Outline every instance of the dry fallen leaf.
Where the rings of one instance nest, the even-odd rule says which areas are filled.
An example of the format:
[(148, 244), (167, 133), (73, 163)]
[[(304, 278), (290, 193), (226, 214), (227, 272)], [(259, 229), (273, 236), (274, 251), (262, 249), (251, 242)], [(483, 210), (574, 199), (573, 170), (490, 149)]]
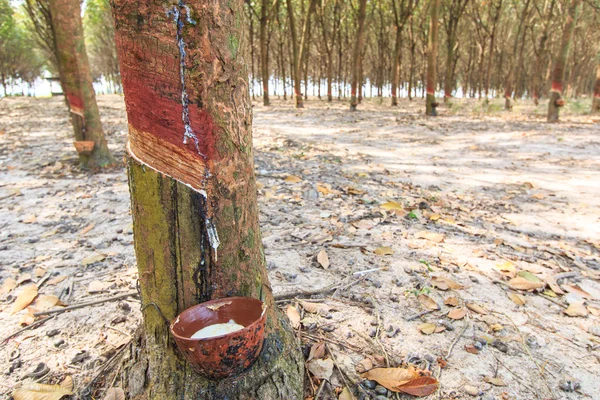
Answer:
[(420, 294), (418, 297), (419, 302), (426, 308), (430, 310), (439, 310), (440, 308), (439, 306), (434, 299), (429, 296), (425, 294)]
[(588, 315), (588, 311), (584, 304), (584, 302), (577, 302), (569, 305), (569, 307), (563, 311), (563, 312), (569, 316), (574, 317), (584, 317)]
[(332, 360), (328, 358), (329, 359), (313, 359), (307, 363), (308, 368), (311, 373), (317, 378), (321, 380), (330, 380), (333, 373), (334, 364)]
[(439, 276), (435, 276), (431, 278), (431, 282), (432, 286), (440, 290), (445, 291), (449, 289), (456, 290), (461, 289), (464, 287), (451, 279)]
[(438, 333), (442, 332), (446, 330), (446, 327), (442, 325), (437, 325), (429, 323), (422, 323), (424, 324), (420, 324), (417, 328), (424, 334), (429, 335), (434, 333)]
[(479, 350), (475, 347), (472, 345), (465, 345), (465, 351), (466, 351), (471, 354), (475, 354), (475, 355), (479, 354)]
[(46, 284), (49, 285), (56, 285), (56, 284), (60, 283), (66, 279), (67, 279), (67, 276), (65, 275), (60, 275), (62, 276), (57, 276), (53, 278), (48, 280)]
[(325, 249), (322, 249), (317, 255), (316, 257), (317, 261), (324, 269), (328, 269), (330, 265), (329, 259)]
[(346, 387), (344, 387), (338, 398), (338, 400), (354, 400), (354, 396), (352, 395), (350, 390)]
[(300, 322), (301, 318), (297, 308), (289, 304), (286, 310), (286, 314), (291, 324), (294, 329), (299, 329), (300, 327)]
[(40, 267), (36, 267), (33, 272), (35, 277), (38, 278), (39, 278), (43, 277), (46, 273), (46, 269)]
[(26, 383), (20, 388), (13, 391), (12, 395), (14, 400), (60, 400), (63, 396), (73, 395), (73, 381), (71, 376), (66, 376), (59, 385), (51, 385), (35, 383)]
[(292, 175), (288, 175), (284, 180), (285, 182), (290, 183), (297, 183), (302, 181), (302, 179), (300, 177)]
[(326, 353), (326, 349), (325, 344), (324, 342), (317, 342), (311, 346), (310, 352), (308, 357), (308, 361), (315, 359), (323, 358), (324, 357)]
[(17, 285), (17, 283), (14, 279), (9, 277), (4, 281), (2, 286), (0, 289), (0, 294), (4, 294), (8, 293), (14, 289)]
[(17, 281), (17, 285), (21, 285), (23, 283), (32, 280), (32, 275), (29, 273), (25, 273), (21, 275)]
[(32, 312), (36, 312), (45, 311), (56, 305), (63, 306), (66, 304), (62, 303), (58, 297), (54, 295), (39, 295), (31, 305), (30, 304), (29, 311)]
[(484, 381), (491, 384), (495, 386), (506, 386), (505, 382), (500, 378), (486, 377), (484, 377)]
[(404, 209), (403, 208), (402, 204), (392, 201), (384, 203), (380, 206), (381, 208), (387, 211), (394, 211), (396, 210), (401, 211)]
[(37, 285), (26, 285), (20, 292), (12, 306), (12, 307), (9, 313), (14, 314), (20, 311), (29, 306), (38, 293)]
[(125, 400), (125, 394), (122, 388), (115, 387), (111, 387), (113, 388), (110, 388), (106, 391), (105, 396), (103, 400)]
[(569, 293), (573, 293), (585, 299), (594, 299), (594, 296), (582, 289), (577, 285), (565, 285), (561, 286)]
[(458, 306), (459, 302), (458, 298), (453, 296), (452, 296), (445, 299), (444, 304), (450, 306)]
[(300, 304), (307, 312), (312, 313), (327, 314), (331, 308), (327, 305), (323, 303), (318, 303), (303, 301), (299, 301)]
[(27, 326), (31, 324), (35, 321), (35, 316), (30, 312), (27, 313), (22, 315), (19, 321), (19, 324), (23, 326)]
[(466, 307), (472, 311), (482, 315), (486, 315), (489, 313), (484, 308), (477, 304), (473, 303), (466, 303)]
[(385, 246), (381, 246), (383, 247), (378, 247), (378, 248), (374, 250), (374, 253), (381, 256), (386, 255), (393, 255), (394, 253), (393, 249), (391, 247)]
[(517, 276), (508, 282), (510, 288), (516, 290), (522, 290), (529, 291), (544, 287), (546, 284), (543, 282), (533, 282), (521, 276)]
[(418, 239), (426, 239), (436, 243), (440, 243), (444, 241), (446, 235), (442, 234), (433, 232), (425, 231), (420, 231), (415, 234), (415, 238)]
[(428, 396), (433, 393), (438, 389), (439, 385), (438, 380), (430, 376), (423, 376), (414, 379), (402, 385), (397, 387), (397, 391), (406, 393), (417, 397), (421, 397)]
[(87, 257), (82, 260), (82, 265), (86, 266), (98, 262), (102, 261), (106, 258), (105, 255), (101, 254), (96, 254)]
[(459, 320), (465, 317), (467, 312), (465, 308), (459, 308), (451, 310), (448, 314), (447, 314), (449, 318), (456, 320)]
[(407, 368), (378, 368), (372, 369), (362, 374), (361, 377), (378, 382), (379, 384), (392, 391), (398, 391), (396, 388), (414, 379), (419, 377), (418, 372), (412, 367)]
[(525, 305), (526, 303), (526, 297), (519, 294), (511, 292), (508, 292), (507, 295), (515, 304), (520, 305)]
[(97, 281), (91, 281), (89, 285), (87, 291), (88, 289), (88, 293), (96, 293), (105, 290), (105, 285), (103, 282)]
[(496, 267), (506, 275), (512, 278), (516, 275), (516, 269), (515, 265), (511, 262), (509, 261), (505, 261), (505, 262), (497, 264), (496, 263)]

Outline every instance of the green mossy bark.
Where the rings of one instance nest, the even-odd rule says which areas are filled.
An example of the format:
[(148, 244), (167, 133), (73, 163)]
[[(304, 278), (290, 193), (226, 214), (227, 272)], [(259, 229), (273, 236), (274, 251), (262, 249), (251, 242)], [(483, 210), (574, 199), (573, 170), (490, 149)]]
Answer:
[[(231, 194), (229, 201), (234, 200), (232, 205), (224, 208), (215, 219), (223, 248), (235, 246), (238, 252), (220, 251), (217, 263), (209, 256), (207, 235), (203, 215), (205, 208), (204, 197), (187, 186), (130, 158), (127, 163), (129, 176), (136, 251), (143, 308), (143, 334), (139, 335), (129, 357), (131, 363), (125, 368), (130, 396), (148, 399), (301, 399), (303, 387), (303, 362), (296, 339), (290, 327), (275, 309), (272, 295), (266, 279), (264, 258), (257, 223), (257, 209), (241, 202), (257, 202), (254, 196)], [(227, 296), (248, 296), (263, 299), (269, 306), (265, 344), (258, 361), (240, 376), (217, 382), (211, 382), (195, 374), (179, 352), (169, 332), (169, 323), (183, 310), (202, 301)], [(237, 206), (252, 212), (235, 212)]]

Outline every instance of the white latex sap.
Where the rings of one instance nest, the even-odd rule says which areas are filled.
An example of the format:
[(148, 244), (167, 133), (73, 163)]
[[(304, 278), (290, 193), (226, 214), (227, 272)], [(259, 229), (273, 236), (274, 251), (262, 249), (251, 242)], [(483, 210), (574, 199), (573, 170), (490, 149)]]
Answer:
[(244, 326), (238, 324), (233, 320), (228, 321), (230, 322), (210, 325), (203, 328), (194, 333), (191, 337), (191, 339), (201, 339), (214, 337), (223, 335), (231, 333), (240, 330), (244, 328)]

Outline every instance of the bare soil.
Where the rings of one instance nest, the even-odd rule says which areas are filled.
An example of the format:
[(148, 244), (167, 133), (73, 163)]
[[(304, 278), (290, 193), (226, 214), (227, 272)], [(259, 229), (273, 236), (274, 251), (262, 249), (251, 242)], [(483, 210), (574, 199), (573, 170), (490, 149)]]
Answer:
[[(352, 113), (347, 102), (327, 103), (310, 97), (304, 110), (294, 109), (292, 101), (275, 100), (269, 108), (254, 102), (254, 142), (263, 238), (271, 282), (276, 295), (335, 286), (335, 290), (314, 296), (312, 301), (330, 308), (316, 315), (295, 299), (278, 302), (284, 311), (291, 304), (303, 315), (299, 335), (306, 349), (319, 340), (328, 344), (339, 367), (321, 393), (321, 398), (338, 398), (333, 392), (347, 383), (360, 396), (374, 392), (366, 387), (358, 391), (354, 383), (362, 381), (358, 372), (366, 367), (414, 364), (438, 378), (442, 388), (430, 398), (600, 399), (600, 157), (600, 121), (573, 105), (563, 113), (561, 124), (545, 124), (545, 108), (519, 103), (511, 113), (500, 110), (500, 100), (488, 104), (466, 99), (442, 106), (438, 118), (425, 118), (422, 101), (403, 101), (397, 109), (370, 99)], [(97, 174), (79, 170), (63, 99), (6, 98), (0, 104), (0, 285), (11, 278), (19, 283), (13, 290), (0, 290), (0, 341), (20, 330), (27, 321), (27, 309), (11, 315), (11, 310), (20, 292), (33, 282), (39, 286), (39, 295), (56, 295), (67, 306), (136, 291), (136, 270), (126, 174), (123, 165)], [(16, 386), (36, 380), (53, 383), (70, 374), (74, 379), (76, 392), (102, 398), (105, 388), (120, 385), (119, 371), (105, 366), (127, 344), (141, 320), (139, 300), (131, 297), (62, 313), (0, 344), (0, 395), (7, 399)], [(117, 159), (123, 159), (127, 126), (123, 99), (118, 96), (99, 96), (99, 104), (110, 147)], [(544, 286), (527, 291), (513, 289), (519, 278), (532, 286)], [(320, 382), (307, 380), (306, 395), (312, 398)], [(449, 318), (448, 311), (465, 308), (462, 319)], [(45, 375), (32, 373), (41, 362), (49, 369)], [(323, 250), (330, 263), (317, 262), (316, 257)], [(567, 391), (570, 381), (581, 385), (576, 391)], [(586, 316), (567, 316), (573, 308)], [(390, 398), (411, 398), (387, 393)], [(439, 333), (423, 334), (431, 327)]]

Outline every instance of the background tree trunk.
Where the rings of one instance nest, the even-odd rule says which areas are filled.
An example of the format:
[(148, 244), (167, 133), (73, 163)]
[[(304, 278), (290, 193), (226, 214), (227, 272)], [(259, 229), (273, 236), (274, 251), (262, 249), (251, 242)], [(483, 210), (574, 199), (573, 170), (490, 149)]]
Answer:
[(114, 160), (111, 155), (106, 142), (102, 128), (90, 71), (89, 63), (85, 47), (79, 0), (49, 0), (49, 6), (52, 17), (56, 54), (61, 82), (69, 108), (76, 141), (94, 141), (94, 147), (90, 155), (79, 153), (80, 164), (84, 168), (91, 168), (104, 167), (114, 164)]
[(360, 0), (358, 14), (357, 18), (358, 26), (355, 40), (355, 44), (353, 53), (352, 66), (351, 98), (350, 106), (350, 110), (354, 112), (357, 108), (358, 102), (358, 96), (357, 91), (361, 90), (362, 82), (360, 74), (360, 69), (362, 49), (364, 26), (366, 15), (366, 0)]
[[(118, 0), (112, 3), (129, 126), (128, 164), (135, 244), (143, 309), (143, 333), (132, 349), (131, 362), (124, 370), (129, 397), (141, 395), (149, 399), (301, 399), (303, 387), (303, 359), (291, 328), (277, 314), (267, 276), (258, 220), (251, 133), (251, 105), (248, 92), (246, 46), (243, 42), (244, 14), (241, 0), (169, 4), (159, 0)], [(169, 333), (169, 322), (185, 309), (202, 301), (229, 296), (247, 296), (262, 299), (268, 307), (268, 318), (264, 348), (257, 362), (241, 375), (218, 382), (209, 381), (194, 373), (177, 349)]]
[(600, 113), (600, 61), (597, 68), (597, 70), (596, 77), (594, 86), (591, 112), (594, 113)]
[(268, 6), (268, 0), (262, 0), (261, 4), (260, 27), (259, 33), (261, 64), (261, 72), (263, 88), (263, 105), (267, 106), (270, 104), (268, 91), (269, 87), (269, 80), (270, 74), (268, 66), (268, 56), (267, 33), (267, 24), (268, 20), (267, 16)]
[(431, 4), (431, 22), (429, 36), (429, 41), (427, 63), (427, 83), (426, 106), (426, 115), (431, 116), (436, 116), (436, 108), (437, 104), (435, 99), (436, 79), (436, 73), (438, 33), (438, 12), (440, 4), (440, 0), (434, 0)]
[(559, 108), (564, 105), (564, 101), (561, 97), (562, 95), (565, 72), (565, 66), (576, 23), (578, 10), (581, 0), (571, 0), (568, 10), (568, 14), (564, 28), (559, 53), (555, 61), (552, 77), (552, 84), (549, 102), (547, 122), (558, 122), (559, 118)]

